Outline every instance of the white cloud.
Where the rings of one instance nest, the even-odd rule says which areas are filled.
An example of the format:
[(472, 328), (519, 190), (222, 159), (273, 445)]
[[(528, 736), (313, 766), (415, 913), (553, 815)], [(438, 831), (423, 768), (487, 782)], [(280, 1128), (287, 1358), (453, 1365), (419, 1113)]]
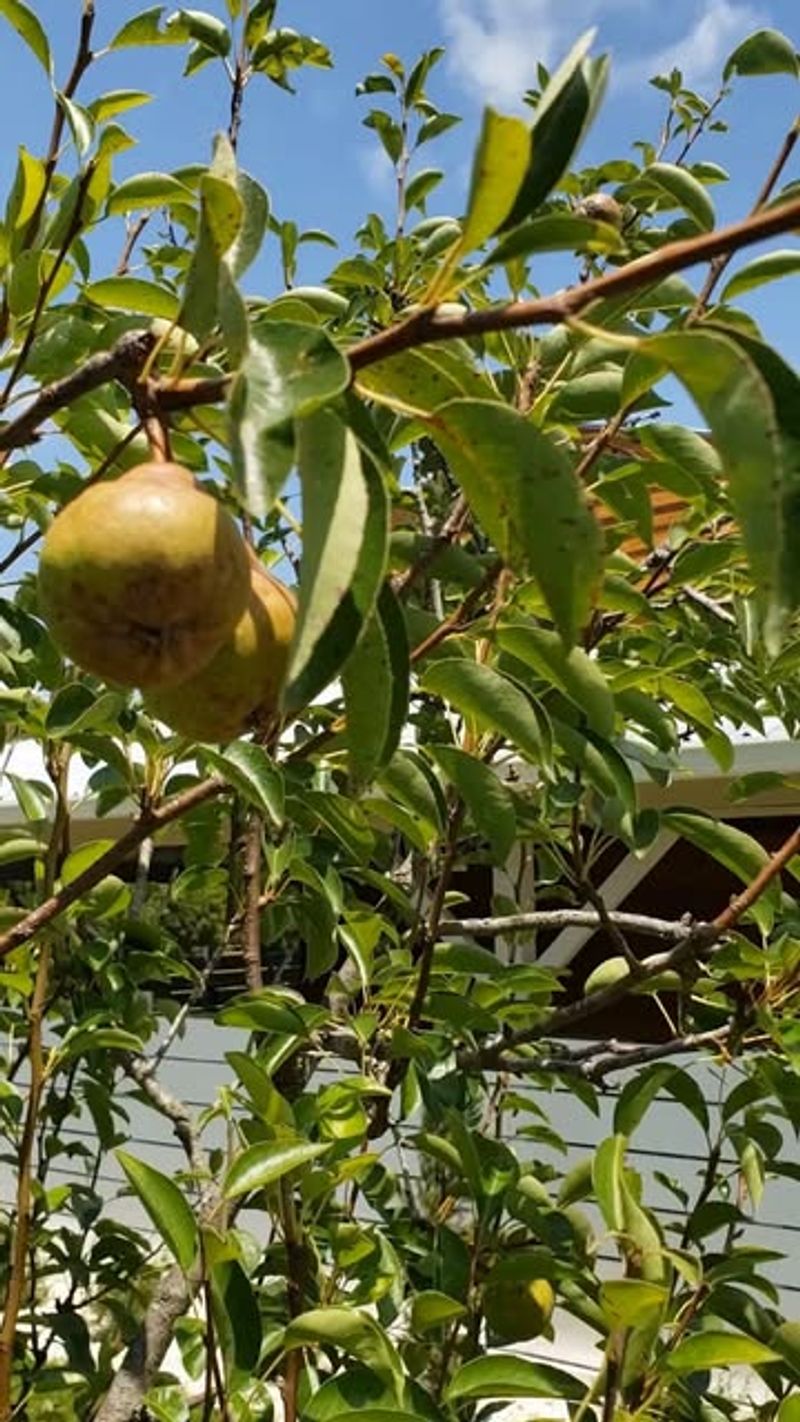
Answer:
[(671, 44), (654, 53), (635, 60), (623, 59), (619, 67), (619, 77), (627, 82), (648, 78), (657, 73), (667, 73), (673, 68), (679, 68), (688, 82), (696, 84), (717, 77), (727, 56), (746, 34), (766, 22), (766, 14), (748, 3), (734, 3), (730, 0), (707, 0), (689, 31)]
[(652, 0), (438, 0), (452, 70), (465, 89), (472, 91), (479, 100), (506, 107), (519, 105), (521, 93), (535, 83), (537, 60), (550, 66), (564, 55), (583, 29), (598, 23), (603, 42), (603, 22), (621, 11), (626, 19), (627, 44), (616, 49), (614, 72), (623, 82), (636, 82), (677, 65), (694, 84), (715, 75), (727, 53), (746, 32), (764, 21), (764, 13), (749, 0), (688, 0), (688, 24), (686, 3), (675, 6), (677, 21), (685, 26), (671, 43), (647, 50), (643, 42), (651, 28)]
[(394, 170), (387, 154), (375, 135), (374, 141), (368, 146), (361, 144), (357, 151), (357, 161), (369, 188), (377, 196), (385, 197), (394, 187)]

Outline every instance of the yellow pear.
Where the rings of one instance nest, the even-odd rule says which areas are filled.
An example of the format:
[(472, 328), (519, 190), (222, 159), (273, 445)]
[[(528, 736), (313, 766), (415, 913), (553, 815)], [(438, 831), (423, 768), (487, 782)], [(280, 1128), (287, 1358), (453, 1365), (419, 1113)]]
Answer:
[(212, 743), (231, 741), (248, 729), (267, 728), (275, 715), (288, 661), (288, 654), (296, 619), (296, 601), (287, 587), (253, 560), (249, 604), (227, 641), (199, 672), (179, 685), (166, 688), (146, 697), (146, 708), (175, 731), (194, 740)]
[(233, 519), (215, 498), (199, 489), (188, 469), (171, 463), (147, 463), (134, 468), (118, 478), (89, 486), (57, 515), (46, 536), (39, 564), (39, 605), (57, 644), (79, 667), (113, 683), (148, 688), (165, 686), (184, 680), (209, 661), (241, 617), (248, 600), (250, 577), (246, 546)]
[(555, 1303), (555, 1295), (551, 1282), (540, 1275), (541, 1261), (532, 1253), (529, 1257), (524, 1252), (501, 1260), (492, 1268), (484, 1283), (483, 1304), (484, 1315), (491, 1331), (500, 1339), (511, 1342), (529, 1339), (540, 1335), (550, 1322)]

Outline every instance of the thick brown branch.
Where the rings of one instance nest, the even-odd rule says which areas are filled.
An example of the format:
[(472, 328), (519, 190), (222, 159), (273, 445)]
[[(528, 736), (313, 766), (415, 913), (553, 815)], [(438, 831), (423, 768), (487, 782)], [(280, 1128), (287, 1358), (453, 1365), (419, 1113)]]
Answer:
[(594, 301), (621, 296), (653, 285), (676, 272), (800, 226), (800, 197), (779, 206), (755, 213), (741, 221), (694, 238), (674, 242), (584, 284), (550, 296), (478, 310), (441, 314), (434, 308), (420, 311), (401, 323), (368, 337), (350, 348), (348, 355), (354, 372), (408, 349), (457, 337), (466, 338), (500, 330), (560, 323), (584, 312)]
[(577, 1059), (570, 1054), (543, 1056), (534, 1055), (519, 1057), (508, 1054), (493, 1058), (492, 1069), (511, 1074), (521, 1075), (539, 1072), (572, 1074), (594, 1082), (600, 1081), (613, 1074), (654, 1062), (707, 1049), (720, 1050), (724, 1048), (730, 1034), (730, 1027), (699, 1033), (692, 1033), (666, 1042), (643, 1045), (617, 1042), (613, 1040), (592, 1044), (592, 1052)]
[(146, 838), (209, 799), (225, 790), (225, 782), (216, 775), (171, 798), (162, 805), (139, 816), (125, 833), (103, 855), (72, 881), (47, 898), (0, 937), (0, 960), (27, 941), (44, 926), (60, 915), (108, 874), (114, 871)]
[(127, 385), (135, 377), (155, 344), (155, 337), (151, 332), (126, 332), (109, 351), (98, 353), (90, 357), (71, 374), (42, 388), (23, 412), (0, 428), (0, 450), (12, 449), (32, 442), (39, 426), (55, 412), (102, 385), (118, 379)]

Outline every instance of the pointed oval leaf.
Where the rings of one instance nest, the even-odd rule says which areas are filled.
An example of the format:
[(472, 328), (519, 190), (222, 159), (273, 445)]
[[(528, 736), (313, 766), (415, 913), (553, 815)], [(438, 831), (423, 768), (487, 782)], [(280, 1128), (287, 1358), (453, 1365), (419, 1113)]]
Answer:
[(342, 672), (346, 719), (346, 732), (350, 762), (357, 777), (367, 784), (391, 759), (397, 749), (408, 711), (410, 672), (408, 639), (405, 622), (398, 603), (388, 584), (383, 584), (372, 616)]
[(531, 153), (528, 169), (512, 211), (504, 224), (503, 230), (513, 227), (534, 213), (565, 173), (591, 124), (603, 98), (608, 77), (609, 67), (607, 58), (591, 59), (586, 56), (594, 35), (591, 30), (579, 41), (553, 76), (541, 98), (531, 136)]
[(186, 1272), (191, 1268), (197, 1251), (198, 1233), (195, 1217), (181, 1190), (174, 1181), (152, 1167), (122, 1151), (116, 1151), (116, 1157), (128, 1180), (154, 1224), (156, 1229), (182, 1269)]
[(782, 453), (774, 407), (767, 384), (755, 365), (727, 334), (694, 331), (653, 337), (642, 344), (645, 351), (662, 359), (687, 387), (710, 426), (718, 452), (723, 460), (731, 497), (751, 567), (765, 604), (773, 609), (778, 601), (778, 586), (782, 539), (781, 494)]
[(284, 1347), (289, 1348), (301, 1346), (332, 1346), (359, 1360), (393, 1385), (399, 1397), (404, 1375), (401, 1359), (387, 1333), (373, 1317), (353, 1307), (329, 1307), (310, 1310), (291, 1321), (284, 1334)]
[(800, 63), (795, 46), (790, 39), (775, 29), (763, 28), (748, 36), (731, 54), (724, 67), (724, 76), (726, 80), (736, 73), (743, 75), (765, 75), (775, 73), (800, 74)]
[(446, 1392), (447, 1400), (452, 1403), (470, 1399), (488, 1398), (501, 1400), (530, 1397), (537, 1398), (555, 1398), (570, 1401), (579, 1401), (585, 1396), (586, 1388), (579, 1379), (556, 1367), (507, 1354), (490, 1354), (464, 1363), (452, 1377)]
[(301, 422), (298, 428), (298, 458), (303, 500), (303, 549), (296, 629), (283, 703), (287, 711), (298, 710), (329, 683), (345, 663), (373, 609), (384, 576), (388, 550), (388, 504), (383, 479), (372, 459), (362, 450), (353, 434), (334, 414), (323, 410)]
[(429, 666), (421, 680), (422, 689), (441, 697), (484, 732), (498, 733), (507, 738), (527, 758), (535, 763), (542, 763), (543, 746), (539, 723), (531, 703), (522, 691), (503, 675), (486, 665), (453, 658)]
[(279, 493), (292, 465), (293, 450), (284, 433), (289, 420), (310, 414), (346, 389), (350, 374), (346, 359), (322, 329), (316, 327), (278, 320), (260, 324), (257, 332), (251, 333), (250, 346), (233, 387), (229, 408), (232, 437), (232, 455), (236, 477), (246, 503), (256, 517), (266, 516)]
[(177, 319), (179, 307), (178, 298), (171, 292), (157, 283), (130, 276), (118, 276), (99, 279), (83, 287), (83, 295), (90, 301), (106, 309), (118, 310), (162, 318), (171, 321)]
[(186, 185), (167, 173), (148, 172), (135, 175), (114, 187), (106, 206), (107, 216), (131, 211), (170, 206), (176, 203), (194, 206), (195, 196)]
[(651, 1104), (676, 1070), (671, 1065), (664, 1063), (655, 1063), (639, 1069), (633, 1077), (624, 1084), (617, 1101), (614, 1114), (614, 1130), (619, 1135), (629, 1137), (641, 1122)]
[(764, 1344), (742, 1334), (709, 1331), (700, 1332), (682, 1340), (676, 1347), (665, 1355), (663, 1365), (666, 1370), (673, 1373), (690, 1373), (718, 1367), (728, 1367), (736, 1365), (749, 1365), (754, 1366), (779, 1361), (779, 1355)]
[(205, 750), (204, 759), (257, 809), (265, 813), (276, 826), (283, 825), (285, 796), (283, 775), (280, 769), (262, 746), (248, 742), (238, 741), (233, 743), (223, 752)]
[(515, 624), (498, 628), (497, 639), (502, 648), (531, 667), (559, 689), (585, 713), (589, 725), (601, 735), (607, 737), (613, 733), (615, 712), (614, 697), (597, 662), (591, 659), (582, 648), (575, 647), (566, 652), (560, 637), (543, 629), (521, 624)]
[(527, 124), (519, 118), (502, 116), (488, 107), (484, 112), (482, 127), (474, 158), (468, 207), (458, 248), (459, 254), (466, 254), (478, 247), (502, 225), (511, 210), (526, 172), (530, 151), (530, 132)]
[[(733, 825), (722, 823), (696, 812), (670, 809), (664, 812), (664, 827), (672, 830), (723, 865), (745, 885), (749, 885), (770, 862), (770, 856), (755, 839)], [(780, 883), (778, 877), (767, 888), (751, 911), (762, 932), (769, 932), (780, 905)]]
[(704, 185), (684, 167), (664, 162), (658, 162), (648, 165), (642, 175), (642, 183), (656, 191), (663, 199), (670, 200), (673, 205), (681, 207), (694, 221), (702, 232), (713, 229), (715, 218), (714, 206)]
[(480, 834), (489, 841), (496, 863), (503, 864), (507, 861), (516, 836), (516, 814), (512, 797), (495, 772), (480, 760), (453, 746), (431, 746), (431, 752), (468, 807), (472, 819)]
[(796, 249), (785, 249), (764, 254), (745, 264), (724, 287), (720, 298), (723, 303), (730, 303), (750, 291), (764, 284), (789, 275), (793, 275), (800, 271), (800, 251)]
[(21, 0), (0, 0), (0, 15), (5, 17), (25, 42), (44, 68), (49, 76), (52, 72), (52, 60), (47, 35), (36, 13)]
[(536, 577), (558, 630), (567, 644), (572, 645), (592, 606), (602, 567), (602, 534), (564, 451), (515, 410), (489, 401), (458, 400), (443, 406), (430, 420), (431, 433), (461, 485), (475, 515), (505, 561), (519, 574), (531, 573)]
[(247, 1148), (234, 1161), (226, 1174), (223, 1191), (225, 1198), (231, 1199), (269, 1186), (329, 1151), (330, 1144), (279, 1140), (270, 1142), (261, 1142)]

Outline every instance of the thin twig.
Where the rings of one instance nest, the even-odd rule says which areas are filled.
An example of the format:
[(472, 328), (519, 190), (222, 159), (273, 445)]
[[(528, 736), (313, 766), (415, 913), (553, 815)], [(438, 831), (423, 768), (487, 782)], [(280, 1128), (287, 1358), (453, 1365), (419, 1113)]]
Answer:
[[(764, 181), (751, 210), (751, 218), (757, 214), (770, 199), (800, 136), (800, 116), (798, 116), (784, 138), (780, 149)], [(699, 319), (706, 309), (720, 278), (729, 264), (735, 248), (719, 251), (712, 259), (708, 272), (690, 317), (691, 322)]]
[(125, 240), (115, 271), (116, 276), (126, 275), (129, 271), (130, 263), (137, 241), (152, 217), (152, 212), (142, 212), (128, 226)]

